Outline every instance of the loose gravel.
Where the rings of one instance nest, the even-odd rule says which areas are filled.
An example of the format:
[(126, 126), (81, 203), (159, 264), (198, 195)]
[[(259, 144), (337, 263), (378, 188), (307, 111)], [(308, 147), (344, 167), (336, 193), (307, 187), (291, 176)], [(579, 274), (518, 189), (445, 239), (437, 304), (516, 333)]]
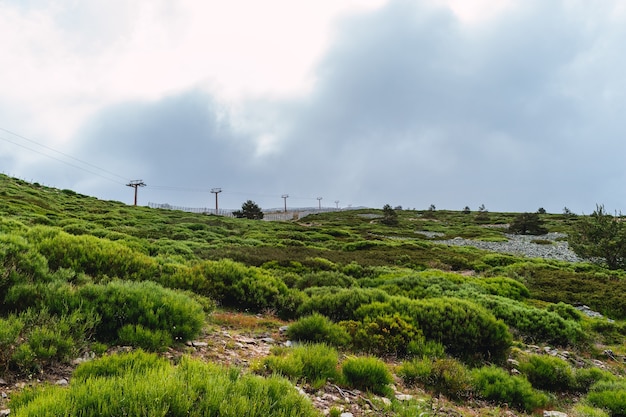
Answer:
[[(470, 246), (490, 251), (520, 255), (532, 258), (539, 258), (559, 260), (569, 262), (582, 262), (582, 259), (577, 256), (569, 247), (567, 241), (559, 240), (567, 236), (565, 234), (552, 232), (547, 234), (535, 236), (508, 234), (503, 235), (509, 240), (501, 242), (492, 242), (466, 239), (458, 237), (450, 240), (435, 240), (435, 242), (457, 246)], [(546, 241), (552, 242), (547, 245)], [(537, 241), (543, 243), (535, 243)]]

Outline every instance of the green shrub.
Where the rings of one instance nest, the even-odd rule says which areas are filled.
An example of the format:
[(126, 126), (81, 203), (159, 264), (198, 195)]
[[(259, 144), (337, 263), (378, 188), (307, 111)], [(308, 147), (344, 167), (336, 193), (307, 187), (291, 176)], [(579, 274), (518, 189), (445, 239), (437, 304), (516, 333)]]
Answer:
[(474, 383), (474, 387), (479, 396), (489, 401), (493, 401), (499, 404), (506, 404), (520, 410), (531, 412), (536, 409), (543, 407), (548, 403), (548, 397), (544, 394), (534, 389), (529, 381), (520, 376), (512, 376), (504, 369), (491, 365), (493, 366), (478, 368), (472, 371), (472, 375)]
[(190, 290), (213, 299), (225, 306), (245, 309), (259, 312), (269, 308), (280, 309), (284, 308), (285, 300), (288, 296), (288, 288), (283, 282), (269, 271), (260, 268), (248, 267), (244, 265), (227, 259), (216, 261), (205, 261), (197, 264), (190, 268), (181, 269), (172, 276), (167, 278), (166, 286)]
[(610, 372), (596, 367), (592, 367), (588, 368), (582, 368), (576, 369), (574, 375), (576, 390), (584, 393), (588, 392), (591, 387), (596, 383), (602, 381), (609, 381), (607, 382), (615, 381), (616, 377)]
[(426, 385), (432, 372), (432, 359), (426, 357), (422, 358), (416, 358), (412, 360), (403, 362), (396, 370), (397, 374), (403, 381), (406, 385), (411, 386), (415, 385), (419, 383)]
[(48, 268), (46, 260), (40, 255), (26, 239), (20, 236), (12, 234), (10, 235), (0, 234), (0, 312), (6, 311), (3, 305), (3, 301), (9, 288), (13, 285), (23, 283), (32, 283), (46, 280), (48, 276)]
[(173, 345), (172, 335), (168, 332), (163, 330), (152, 330), (144, 328), (141, 324), (127, 324), (118, 330), (117, 335), (117, 342), (123, 345), (128, 345), (138, 347), (150, 351), (164, 351), (166, 347)]
[(9, 361), (14, 351), (18, 345), (18, 339), (24, 327), (24, 321), (14, 315), (12, 315), (6, 318), (0, 318), (0, 370), (6, 371), (9, 365)]
[(416, 357), (437, 358), (443, 358), (445, 355), (445, 347), (440, 343), (436, 341), (430, 340), (426, 340), (423, 336), (414, 339), (410, 341), (407, 347), (407, 355)]
[(319, 287), (330, 286), (346, 288), (354, 286), (356, 284), (357, 280), (340, 272), (334, 271), (318, 271), (304, 274), (301, 279), (297, 283), (297, 288), (302, 290), (311, 287)]
[(298, 315), (308, 315), (317, 312), (327, 317), (336, 322), (343, 320), (347, 320), (354, 319), (356, 310), (361, 306), (377, 301), (386, 301), (390, 298), (384, 291), (373, 289), (352, 288), (348, 289), (340, 288), (326, 287), (324, 288), (310, 288), (305, 292), (311, 296), (298, 309)]
[[(164, 288), (153, 282), (112, 281), (106, 284), (89, 284), (77, 287), (61, 282), (55, 282), (48, 284), (14, 286), (7, 297), (7, 303), (14, 307), (44, 309), (54, 315), (62, 316), (69, 315), (86, 318), (94, 316), (89, 321), (98, 321), (91, 331), (100, 342), (115, 342), (121, 339), (129, 343), (133, 341), (145, 349), (158, 350), (169, 345), (154, 346), (159, 339), (164, 343), (171, 340), (180, 342), (189, 340), (196, 336), (204, 324), (205, 314), (202, 306), (192, 298), (180, 292)], [(136, 326), (125, 328), (123, 334), (118, 333), (126, 326)]]
[(403, 316), (411, 319), (414, 326), (420, 329), (427, 340), (431, 340), (441, 343), (449, 354), (463, 358), (471, 359), (477, 356), (497, 360), (503, 359), (510, 346), (512, 338), (505, 324), (497, 319), (489, 312), (482, 307), (469, 301), (452, 298), (439, 298), (420, 300), (411, 300), (401, 297), (395, 297), (388, 303), (374, 303), (363, 306), (356, 311), (357, 317), (376, 317), (397, 312)]
[(342, 367), (342, 374), (345, 381), (349, 386), (362, 390), (385, 395), (389, 394), (390, 389), (388, 385), (393, 382), (392, 375), (384, 362), (377, 358), (373, 357), (352, 357), (343, 362)]
[(169, 364), (167, 360), (158, 356), (153, 353), (147, 353), (139, 349), (128, 353), (108, 355), (98, 359), (82, 363), (76, 368), (73, 374), (73, 378), (82, 381), (91, 378), (106, 377), (106, 378), (123, 376), (123, 374), (130, 373), (139, 374), (150, 370), (166, 368)]
[(371, 317), (367, 316), (361, 321), (349, 321), (339, 322), (346, 329), (352, 340), (351, 348), (378, 356), (405, 356), (408, 352), (409, 343), (414, 340), (419, 339), (423, 340), (423, 336), (420, 330), (415, 328), (411, 323), (397, 313), (390, 315), (386, 315)]
[(344, 328), (338, 324), (336, 324), (321, 314), (315, 313), (309, 316), (301, 318), (297, 321), (289, 326), (287, 330), (287, 335), (291, 340), (313, 342), (319, 343), (323, 342), (335, 346), (346, 346), (350, 341), (350, 336)]
[(68, 388), (50, 386), (36, 390), (26, 390), (20, 395), (16, 395), (11, 402), (11, 414), (18, 417), (89, 416), (126, 416), (133, 417), (148, 416), (197, 417), (206, 416), (237, 417), (241, 416), (256, 417), (276, 416), (315, 417), (318, 413), (307, 398), (299, 394), (290, 382), (278, 377), (262, 378), (258, 376), (241, 373), (237, 368), (225, 368), (184, 358), (177, 367), (167, 364), (161, 366), (128, 370), (116, 375), (104, 377), (97, 376), (89, 377), (87, 372), (80, 378), (73, 378)]
[(472, 390), (472, 384), (471, 376), (468, 370), (463, 364), (456, 360), (451, 358), (444, 358), (440, 359), (436, 359), (432, 362), (430, 374), (425, 384), (427, 388), (432, 390), (437, 394), (443, 394), (449, 398), (456, 399), (460, 399), (470, 397)]
[(610, 417), (609, 413), (602, 409), (596, 408), (587, 404), (577, 403), (571, 410), (570, 415), (573, 417)]
[(584, 339), (584, 333), (580, 324), (572, 320), (567, 320), (555, 312), (523, 304), (514, 300), (497, 296), (478, 295), (473, 300), (485, 307), (494, 315), (516, 330), (523, 340), (534, 343), (543, 342), (563, 346), (568, 346)]
[(298, 380), (303, 380), (310, 383), (313, 387), (318, 388), (324, 385), (327, 380), (335, 380), (338, 376), (337, 368), (338, 362), (338, 354), (336, 350), (324, 344), (307, 344), (288, 349), (276, 349), (273, 354), (263, 359), (262, 366), (269, 371)]
[(69, 268), (85, 273), (94, 277), (101, 277), (106, 276), (134, 280), (158, 280), (159, 274), (159, 268), (157, 263), (153, 258), (132, 249), (120, 242), (103, 239), (88, 235), (75, 236), (64, 232), (59, 232), (55, 235), (40, 240), (37, 245), (40, 252), (47, 258), (50, 267), (53, 271), (62, 268)]
[(104, 286), (100, 285), (88, 285), (78, 290), (78, 296), (94, 309), (103, 318), (96, 330), (98, 338), (103, 341), (112, 341), (119, 337), (119, 331), (127, 325), (140, 326), (144, 330), (148, 330), (153, 333), (148, 337), (160, 337), (164, 340), (184, 341), (189, 340), (196, 336), (204, 324), (205, 316), (202, 306), (185, 295), (175, 291), (164, 288), (157, 284), (150, 282), (126, 282), (114, 281)]
[(527, 378), (535, 388), (556, 392), (565, 392), (575, 390), (576, 384), (573, 370), (567, 361), (555, 356), (545, 355), (537, 355), (533, 354), (523, 358), (520, 362), (519, 369)]
[(601, 381), (592, 386), (591, 389), (586, 398), (590, 404), (596, 407), (608, 410), (612, 417), (626, 417), (626, 382), (622, 381)]
[(74, 358), (78, 351), (87, 345), (87, 340), (97, 325), (99, 318), (90, 312), (83, 312), (75, 311), (71, 313), (58, 316), (51, 315), (46, 308), (38, 310), (30, 309), (20, 314), (18, 320), (22, 325), (19, 341), (14, 344), (10, 358), (9, 364), (24, 374), (39, 371), (44, 367), (55, 362), (67, 363)]
[(571, 305), (561, 302), (549, 305), (547, 309), (548, 310), (556, 313), (563, 318), (567, 320), (580, 321), (582, 320), (583, 316), (581, 312)]

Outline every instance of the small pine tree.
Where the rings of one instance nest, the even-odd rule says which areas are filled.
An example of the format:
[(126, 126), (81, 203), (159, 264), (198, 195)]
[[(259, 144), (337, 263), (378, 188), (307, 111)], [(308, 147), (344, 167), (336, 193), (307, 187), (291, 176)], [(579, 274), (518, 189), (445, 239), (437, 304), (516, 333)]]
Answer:
[(241, 210), (234, 211), (233, 215), (238, 218), (245, 218), (249, 219), (258, 220), (263, 219), (264, 215), (261, 209), (256, 203), (251, 200), (247, 200), (242, 206)]
[(603, 205), (597, 205), (595, 210), (591, 215), (579, 219), (574, 226), (574, 231), (570, 235), (569, 242), (570, 246), (576, 254), (584, 258), (604, 263), (609, 269), (626, 269), (626, 223), (621, 221), (621, 216), (614, 216), (606, 212)]
[(541, 235), (547, 233), (547, 229), (543, 225), (543, 221), (540, 217), (538, 213), (520, 213), (512, 222), (509, 227), (509, 232), (517, 234), (530, 235)]
[(470, 214), (471, 212), (471, 210), (469, 206), (465, 206), (462, 212), (464, 214)]
[(382, 223), (388, 226), (394, 226), (398, 224), (398, 217), (396, 211), (388, 204), (386, 204), (383, 208), (383, 217), (381, 221), (381, 223)]

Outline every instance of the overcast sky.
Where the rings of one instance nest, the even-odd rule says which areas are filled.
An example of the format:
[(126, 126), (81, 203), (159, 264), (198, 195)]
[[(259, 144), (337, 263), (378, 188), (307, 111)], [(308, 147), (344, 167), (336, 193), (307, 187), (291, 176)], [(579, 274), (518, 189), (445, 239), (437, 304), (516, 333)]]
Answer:
[(0, 171), (29, 181), (132, 204), (134, 191), (125, 184), (140, 179), (148, 185), (139, 190), (139, 204), (158, 203), (194, 207), (214, 207), (212, 188), (221, 187), (220, 208), (238, 208), (249, 198), (264, 208), (282, 207), (284, 193), (289, 206), (323, 206), (327, 207), (400, 205), (406, 208), (477, 209), (481, 204), (491, 211), (534, 211), (541, 207), (558, 214), (566, 207), (577, 213), (591, 213), (598, 202), (611, 211), (626, 211), (626, 3), (619, 0), (310, 0), (178, 0), (0, 0)]

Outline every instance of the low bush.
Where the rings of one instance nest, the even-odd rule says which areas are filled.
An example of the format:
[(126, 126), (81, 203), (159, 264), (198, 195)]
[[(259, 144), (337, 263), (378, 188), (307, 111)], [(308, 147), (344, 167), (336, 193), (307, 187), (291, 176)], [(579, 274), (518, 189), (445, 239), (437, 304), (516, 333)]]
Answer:
[(447, 358), (433, 359), (425, 357), (416, 359), (402, 363), (397, 369), (397, 373), (404, 383), (410, 386), (420, 384), (425, 388), (433, 392), (437, 395), (442, 394), (452, 399), (457, 399), (468, 398), (472, 392), (472, 379), (469, 371), (463, 364), (456, 360), (451, 358)]
[(350, 346), (355, 350), (364, 352), (378, 356), (406, 356), (408, 352), (410, 342), (417, 340), (423, 341), (424, 338), (420, 330), (414, 327), (410, 322), (411, 320), (401, 316), (397, 313), (390, 315), (381, 315), (373, 317), (366, 316), (360, 321), (344, 321), (340, 323), (347, 331), (352, 341)]
[(24, 322), (18, 317), (14, 315), (11, 315), (6, 318), (0, 318), (0, 370), (6, 371), (9, 366), (9, 361), (18, 345), (18, 339), (24, 327)]
[(330, 286), (346, 288), (352, 287), (356, 284), (357, 280), (340, 272), (334, 271), (326, 271), (322, 270), (305, 274), (302, 277), (296, 284), (297, 288), (302, 290), (311, 287), (319, 287)]
[(571, 410), (570, 415), (573, 417), (610, 417), (609, 413), (605, 410), (598, 408), (596, 408), (588, 404), (578, 403)]
[(347, 331), (340, 325), (333, 322), (321, 314), (315, 313), (309, 316), (301, 318), (297, 321), (289, 326), (287, 330), (287, 335), (291, 340), (311, 342), (319, 343), (323, 342), (335, 346), (345, 346), (350, 342), (351, 338)]
[(564, 392), (576, 390), (576, 382), (573, 369), (568, 362), (556, 356), (531, 354), (524, 358), (520, 362), (519, 369), (527, 378), (535, 388), (556, 392)]
[(32, 283), (44, 281), (48, 279), (48, 266), (45, 258), (39, 254), (29, 242), (24, 237), (14, 234), (6, 235), (0, 233), (0, 312), (6, 312), (3, 301), (10, 287), (17, 284)]
[(251, 267), (226, 259), (216, 261), (204, 261), (189, 268), (182, 268), (170, 277), (166, 278), (169, 282), (164, 282), (165, 286), (190, 290), (213, 299), (225, 306), (239, 308), (259, 312), (265, 309), (275, 309), (280, 310), (284, 308), (287, 301), (289, 291), (285, 283), (268, 271), (260, 268)]
[(374, 303), (363, 306), (356, 311), (357, 317), (375, 317), (398, 313), (402, 316), (410, 318), (413, 325), (421, 330), (426, 339), (441, 343), (449, 354), (466, 359), (473, 359), (480, 357), (496, 361), (503, 360), (513, 340), (505, 324), (482, 307), (469, 301), (453, 298), (437, 298), (421, 300), (411, 300), (401, 297), (393, 297), (389, 303)]
[(423, 385), (427, 384), (432, 371), (432, 359), (427, 357), (417, 358), (407, 361), (406, 361), (397, 367), (396, 372), (406, 385), (413, 386), (419, 383)]
[(104, 276), (135, 280), (158, 280), (159, 272), (159, 267), (155, 259), (134, 250), (119, 242), (88, 235), (75, 236), (65, 232), (59, 232), (51, 236), (46, 237), (37, 242), (37, 249), (47, 258), (50, 269), (69, 268), (98, 278)]
[(348, 320), (355, 319), (355, 312), (359, 307), (376, 301), (381, 302), (389, 300), (389, 295), (383, 291), (376, 289), (372, 289), (352, 288), (348, 289), (332, 287), (324, 287), (322, 288), (310, 288), (306, 292), (310, 297), (298, 309), (298, 315), (308, 315), (317, 312), (327, 317), (336, 322), (343, 320)]
[(193, 417), (209, 416), (236, 417), (242, 416), (257, 417), (275, 416), (314, 417), (319, 415), (309, 400), (297, 392), (291, 383), (280, 377), (262, 378), (258, 376), (241, 373), (237, 368), (225, 368), (186, 358), (177, 366), (166, 364), (162, 366), (126, 370), (118, 374), (104, 377), (84, 371), (79, 378), (73, 378), (68, 388), (49, 386), (39, 389), (27, 390), (11, 399), (11, 414), (20, 417), (50, 417), (62, 415), (68, 417), (114, 415), (123, 415), (131, 417), (150, 416)]
[(523, 340), (534, 343), (543, 342), (563, 346), (572, 345), (584, 339), (585, 335), (579, 322), (567, 320), (555, 312), (527, 305), (507, 298), (496, 296), (479, 295), (474, 298), (475, 301), (485, 307), (499, 319), (503, 320), (506, 324), (517, 330)]
[(338, 376), (337, 366), (338, 364), (338, 354), (336, 350), (324, 344), (307, 344), (289, 348), (283, 348), (275, 349), (273, 354), (263, 359), (261, 363), (264, 369), (268, 371), (289, 377), (295, 380), (303, 380), (309, 383), (315, 388), (319, 388), (325, 384), (327, 380), (336, 380)]
[(373, 357), (353, 357), (344, 361), (341, 368), (343, 377), (346, 384), (352, 387), (377, 394), (388, 395), (390, 392), (389, 384), (393, 382), (392, 375), (384, 362), (377, 358)]
[(596, 407), (608, 410), (612, 417), (626, 417), (626, 382), (622, 381), (601, 381), (591, 387), (591, 389), (586, 398), (590, 404)]
[(598, 382), (602, 381), (611, 382), (617, 379), (611, 372), (595, 367), (588, 368), (580, 368), (576, 369), (574, 374), (576, 391), (584, 393), (588, 392), (591, 387)]
[(490, 366), (476, 369), (472, 371), (473, 382), (475, 391), (479, 396), (489, 401), (495, 402), (499, 404), (506, 404), (520, 410), (528, 412), (541, 408), (547, 405), (549, 398), (544, 394), (534, 389), (530, 382), (521, 376), (512, 376), (504, 369), (494, 366)]

